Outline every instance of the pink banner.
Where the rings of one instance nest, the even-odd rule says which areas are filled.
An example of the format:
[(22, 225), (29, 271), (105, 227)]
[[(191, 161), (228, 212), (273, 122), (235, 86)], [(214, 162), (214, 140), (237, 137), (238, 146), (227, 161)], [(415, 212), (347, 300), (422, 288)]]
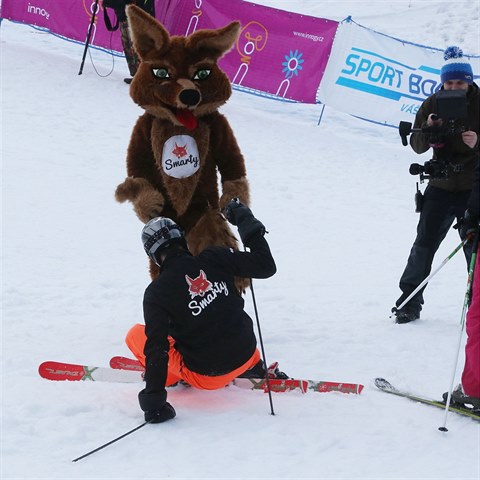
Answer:
[[(306, 103), (316, 103), (316, 93), (328, 61), (338, 22), (270, 8), (239, 0), (155, 0), (155, 15), (173, 35), (188, 35), (199, 29), (220, 28), (238, 19), (242, 26), (241, 34), (234, 48), (221, 61), (221, 66), (233, 83), (241, 87), (266, 93), (273, 96)], [(96, 0), (3, 0), (1, 16), (7, 19), (42, 27), (55, 34), (81, 42), (85, 42)], [(90, 44), (119, 52), (123, 52), (119, 32), (108, 32), (104, 24), (102, 3), (100, 0)], [(111, 19), (114, 23), (116, 18), (112, 9), (107, 9)]]
[(326, 67), (337, 28), (338, 22), (289, 12), (262, 6), (239, 0), (155, 0), (156, 16), (173, 35), (188, 35), (196, 30), (222, 27), (234, 20), (239, 20), (242, 26), (240, 37), (234, 49), (221, 60), (220, 65), (234, 84), (304, 103), (316, 103), (316, 93)]
[[(81, 42), (85, 42), (95, 5), (95, 0), (2, 0), (1, 17), (7, 19), (44, 28), (52, 33)], [(119, 31), (109, 32), (105, 27), (102, 2), (99, 0), (99, 11), (96, 15), (90, 44), (123, 53)], [(117, 20), (112, 9), (108, 9), (110, 19), (113, 23)]]

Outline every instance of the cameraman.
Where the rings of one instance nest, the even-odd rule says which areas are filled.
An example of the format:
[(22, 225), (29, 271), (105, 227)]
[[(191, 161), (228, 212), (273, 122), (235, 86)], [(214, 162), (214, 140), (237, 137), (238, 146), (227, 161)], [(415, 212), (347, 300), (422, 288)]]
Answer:
[[(434, 149), (433, 159), (437, 159), (440, 153), (451, 165), (458, 166), (444, 179), (431, 178), (424, 193), (420, 216), (417, 228), (417, 235), (399, 283), (402, 294), (396, 302), (398, 308), (404, 301), (430, 273), (434, 256), (456, 217), (458, 222), (464, 215), (472, 188), (475, 166), (479, 154), (480, 112), (480, 94), (478, 86), (473, 82), (473, 72), (471, 66), (463, 56), (462, 50), (457, 47), (449, 47), (444, 52), (445, 64), (441, 69), (442, 90), (465, 90), (467, 95), (468, 115), (463, 132), (445, 135), (444, 144), (440, 152)], [(414, 129), (443, 125), (443, 120), (436, 115), (437, 92), (423, 102), (415, 118)], [(423, 295), (424, 286), (402, 309), (395, 311), (396, 323), (403, 324), (418, 319), (424, 302)], [(410, 143), (414, 151), (419, 154), (426, 152), (430, 147), (431, 136), (424, 133), (413, 133), (410, 138)], [(465, 245), (464, 252), (468, 265), (471, 259), (471, 242)]]

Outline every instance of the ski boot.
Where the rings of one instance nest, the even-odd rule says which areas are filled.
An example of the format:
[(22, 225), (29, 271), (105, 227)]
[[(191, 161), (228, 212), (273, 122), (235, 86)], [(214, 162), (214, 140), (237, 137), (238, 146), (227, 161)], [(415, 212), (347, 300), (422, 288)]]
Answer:
[(277, 379), (289, 379), (290, 377), (285, 373), (279, 370), (278, 367), (279, 363), (278, 362), (274, 362), (269, 366), (267, 370), (268, 374), (268, 378)]
[[(452, 393), (451, 398), (451, 403), (463, 407), (470, 408), (469, 405), (471, 405), (475, 411), (480, 411), (480, 398), (472, 397), (465, 394), (461, 384), (459, 384)], [(448, 393), (446, 391), (443, 395), (444, 401), (446, 401), (448, 397)]]
[[(250, 369), (242, 373), (238, 378), (254, 378), (258, 379), (265, 378), (266, 376), (265, 368), (263, 360), (261, 360), (255, 365)], [(287, 379), (290, 377), (283, 372), (279, 371), (278, 366), (278, 362), (274, 362), (267, 368), (268, 378), (277, 379)]]

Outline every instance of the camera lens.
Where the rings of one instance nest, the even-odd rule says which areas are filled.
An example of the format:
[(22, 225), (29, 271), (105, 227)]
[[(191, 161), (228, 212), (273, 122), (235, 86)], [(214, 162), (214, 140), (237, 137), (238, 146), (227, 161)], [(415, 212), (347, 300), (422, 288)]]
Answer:
[(410, 165), (409, 172), (412, 175), (417, 175), (423, 172), (423, 166), (419, 164), (415, 163)]

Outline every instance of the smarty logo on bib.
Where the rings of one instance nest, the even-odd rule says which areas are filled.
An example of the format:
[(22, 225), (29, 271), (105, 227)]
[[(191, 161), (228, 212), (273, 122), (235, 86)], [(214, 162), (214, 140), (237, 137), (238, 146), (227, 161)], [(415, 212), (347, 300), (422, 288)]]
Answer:
[(180, 179), (189, 177), (196, 173), (200, 167), (200, 162), (197, 144), (194, 138), (188, 135), (177, 135), (170, 138), (165, 142), (162, 155), (162, 167), (164, 172), (171, 177)]

